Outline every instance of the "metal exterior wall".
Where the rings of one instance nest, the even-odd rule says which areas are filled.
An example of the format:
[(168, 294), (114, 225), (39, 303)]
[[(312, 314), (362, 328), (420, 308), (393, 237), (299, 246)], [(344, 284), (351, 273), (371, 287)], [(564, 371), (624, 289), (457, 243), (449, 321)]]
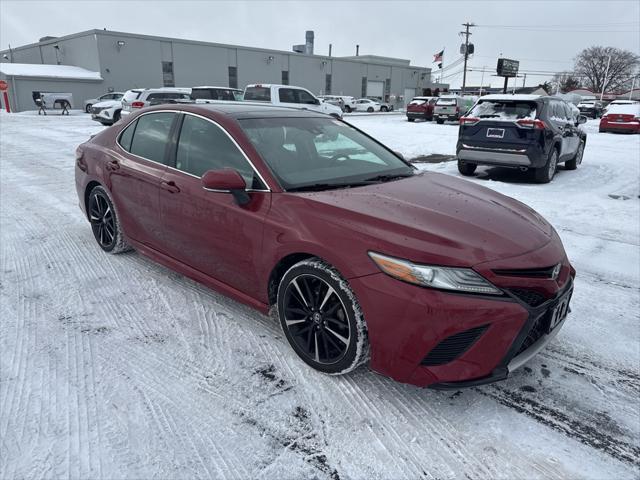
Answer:
[[(104, 91), (100, 81), (58, 80), (34, 78), (14, 77), (5, 78), (3, 77), (9, 84), (9, 89), (10, 105), (13, 111), (17, 112), (21, 111), (38, 109), (33, 102), (32, 91), (41, 91), (73, 93), (73, 109), (82, 109), (84, 99), (93, 98)], [(53, 110), (51, 114), (59, 114), (61, 110)]]
[[(163, 85), (162, 61), (172, 61), (176, 86), (216, 85), (229, 86), (229, 66), (237, 67), (238, 87), (243, 88), (250, 83), (282, 83), (282, 71), (289, 71), (289, 84), (304, 87), (316, 94), (325, 93), (327, 74), (331, 74), (331, 93), (360, 97), (363, 77), (370, 81), (390, 81), (390, 96), (403, 97), (405, 88), (420, 89), (430, 86), (430, 69), (405, 64), (398, 60), (385, 65), (384, 60), (372, 59), (363, 60), (298, 54), (291, 52), (154, 37), (118, 32), (94, 30), (14, 49), (13, 60), (17, 63), (41, 63), (73, 65), (100, 72), (104, 80), (95, 84), (82, 82), (65, 82), (67, 89), (71, 91), (77, 104), (86, 98), (94, 97), (111, 89), (121, 91), (136, 87), (158, 87)], [(60, 45), (57, 58), (53, 44)], [(26, 108), (32, 109), (30, 97)], [(42, 80), (38, 89), (45, 90)], [(125, 43), (119, 46), (118, 41)]]

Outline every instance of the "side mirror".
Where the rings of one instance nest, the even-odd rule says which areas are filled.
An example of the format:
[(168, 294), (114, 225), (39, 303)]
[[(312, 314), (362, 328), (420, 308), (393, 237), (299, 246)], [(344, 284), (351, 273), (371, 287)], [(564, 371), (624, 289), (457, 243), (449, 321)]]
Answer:
[(246, 190), (246, 182), (236, 170), (230, 169), (221, 169), (219, 170), (208, 170), (202, 177), (202, 185), (205, 190), (220, 193), (231, 193), (238, 204), (243, 205), (249, 203), (250, 197)]
[(579, 115), (578, 118), (578, 124), (583, 124), (587, 122), (587, 117), (583, 115)]
[(321, 103), (322, 102), (318, 99), (315, 99), (315, 100), (314, 104), (316, 105), (320, 105)]

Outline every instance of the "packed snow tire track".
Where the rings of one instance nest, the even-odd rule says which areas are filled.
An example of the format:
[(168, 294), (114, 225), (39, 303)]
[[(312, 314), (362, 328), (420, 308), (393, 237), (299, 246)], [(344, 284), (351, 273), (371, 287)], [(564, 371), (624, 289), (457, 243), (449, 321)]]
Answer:
[[(39, 117), (33, 113), (0, 115), (0, 324), (0, 478), (343, 478), (637, 478), (640, 474), (640, 414), (637, 403), (640, 392), (640, 281), (638, 188), (640, 137), (597, 133), (597, 121), (586, 124), (589, 136), (582, 163), (574, 172), (561, 168), (550, 185), (538, 185), (522, 171), (480, 167), (469, 179), (516, 198), (535, 208), (555, 226), (578, 273), (570, 316), (557, 338), (538, 356), (503, 383), (459, 391), (440, 392), (403, 385), (360, 368), (342, 377), (324, 375), (310, 369), (290, 348), (275, 318), (260, 314), (163, 267), (135, 252), (107, 256), (96, 243), (89, 224), (79, 209), (73, 180), (75, 147), (102, 128), (75, 110), (69, 117)], [(456, 126), (429, 122), (407, 122), (403, 115), (352, 116), (347, 120), (409, 158), (433, 154), (455, 155)], [(418, 167), (459, 176), (455, 160)]]

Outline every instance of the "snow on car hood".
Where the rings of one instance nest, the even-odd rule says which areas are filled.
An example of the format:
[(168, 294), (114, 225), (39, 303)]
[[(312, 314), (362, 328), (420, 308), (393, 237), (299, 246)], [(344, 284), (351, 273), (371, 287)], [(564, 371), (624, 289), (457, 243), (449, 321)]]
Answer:
[(540, 248), (548, 243), (554, 234), (550, 224), (532, 209), (516, 200), (474, 183), (447, 175), (426, 172), (410, 178), (364, 187), (308, 193), (303, 194), (307, 199), (348, 211), (346, 215), (333, 212), (323, 220), (330, 222), (344, 222), (344, 228), (352, 229), (356, 235), (366, 235), (370, 237), (371, 249), (378, 249), (385, 253), (405, 256), (411, 251), (411, 260), (429, 263), (470, 266), (483, 262), (520, 255)]
[(104, 101), (93, 104), (93, 107), (106, 108), (110, 108), (122, 105), (120, 100), (106, 100), (108, 101)]

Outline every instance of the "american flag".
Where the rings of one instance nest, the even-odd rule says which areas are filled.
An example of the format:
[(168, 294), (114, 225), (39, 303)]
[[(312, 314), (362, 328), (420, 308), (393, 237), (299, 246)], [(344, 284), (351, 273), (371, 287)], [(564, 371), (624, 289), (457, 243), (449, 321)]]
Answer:
[(434, 54), (434, 58), (433, 63), (438, 63), (443, 61), (444, 49), (438, 53)]

